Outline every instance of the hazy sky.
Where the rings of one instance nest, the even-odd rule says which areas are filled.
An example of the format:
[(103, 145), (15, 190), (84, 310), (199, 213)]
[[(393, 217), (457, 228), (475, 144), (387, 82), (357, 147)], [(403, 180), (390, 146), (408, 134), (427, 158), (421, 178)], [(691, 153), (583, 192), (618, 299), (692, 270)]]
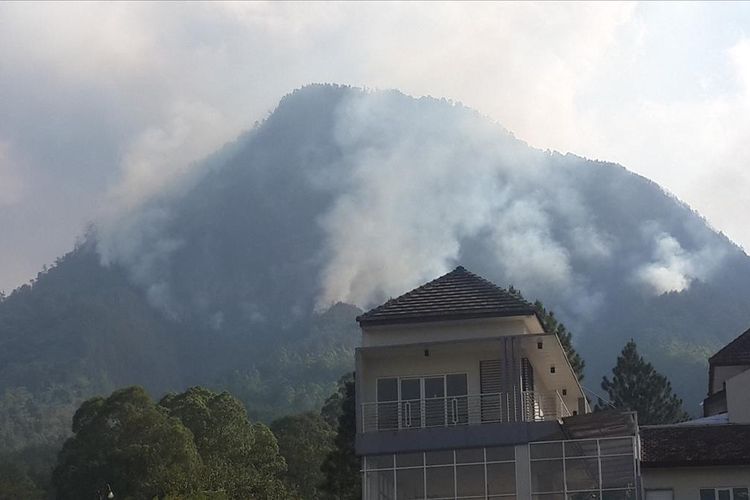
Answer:
[(309, 82), (333, 82), (376, 88), (397, 88), (409, 94), (451, 98), (483, 112), (535, 147), (617, 162), (657, 182), (693, 207), (745, 249), (750, 249), (750, 226), (744, 220), (750, 203), (750, 50), (750, 3), (625, 4), (353, 3), (29, 4), (0, 2), (0, 290), (10, 291), (70, 248), (87, 223), (137, 203), (179, 175), (183, 169), (266, 116), (284, 94)]

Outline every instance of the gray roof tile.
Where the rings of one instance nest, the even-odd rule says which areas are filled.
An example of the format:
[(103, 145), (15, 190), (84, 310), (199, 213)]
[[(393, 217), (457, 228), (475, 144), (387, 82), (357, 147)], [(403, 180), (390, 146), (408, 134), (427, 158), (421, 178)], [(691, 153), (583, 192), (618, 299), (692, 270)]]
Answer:
[(387, 324), (493, 317), (523, 316), (536, 314), (533, 305), (490, 282), (474, 274), (460, 266), (449, 273), (419, 287), (363, 314), (356, 319), (362, 325)]

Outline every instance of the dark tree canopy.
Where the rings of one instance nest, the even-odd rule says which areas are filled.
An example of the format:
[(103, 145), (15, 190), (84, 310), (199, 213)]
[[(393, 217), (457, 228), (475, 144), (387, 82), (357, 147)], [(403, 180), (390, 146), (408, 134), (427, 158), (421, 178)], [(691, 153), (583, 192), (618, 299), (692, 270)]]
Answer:
[(538, 313), (545, 331), (549, 333), (555, 333), (558, 337), (569, 361), (579, 381), (582, 381), (584, 377), (585, 362), (572, 345), (572, 332), (568, 331), (563, 323), (557, 321), (553, 311), (548, 311), (540, 300), (536, 300), (534, 306)]
[(131, 387), (116, 391), (107, 398), (92, 398), (83, 403), (74, 416), (72, 429), (75, 436), (66, 441), (53, 474), (53, 481), (59, 499), (96, 498), (97, 493), (111, 488), (117, 498), (149, 499), (154, 498), (216, 498), (285, 500), (289, 498), (280, 477), (286, 467), (274, 437), (266, 425), (249, 423), (244, 407), (227, 393), (217, 394), (202, 388), (193, 388), (181, 394), (166, 396), (157, 406), (141, 387)]
[[(322, 469), (325, 476), (321, 489), (336, 500), (360, 500), (361, 493), (360, 460), (355, 454), (354, 445), (356, 430), (356, 420), (355, 411), (356, 403), (354, 378), (342, 378), (343, 383), (338, 392), (328, 400), (341, 400), (341, 411), (338, 417), (337, 433), (334, 442), (334, 448), (329, 454), (323, 464)], [(332, 408), (332, 404), (325, 407)]]
[(277, 439), (280, 452), (287, 462), (287, 472), (285, 476), (285, 482), (289, 488), (297, 493), (303, 500), (320, 500), (331, 498), (319, 489), (325, 478), (321, 468), (324, 461), (333, 448), (333, 441), (336, 434), (334, 430), (319, 413), (309, 412), (298, 415), (283, 417), (273, 422), (270, 427)]
[(673, 393), (670, 383), (665, 376), (657, 372), (651, 364), (638, 354), (636, 343), (631, 339), (625, 346), (612, 371), (613, 376), (611, 380), (604, 376), (601, 386), (607, 393), (611, 404), (618, 408), (637, 411), (639, 423), (644, 425), (665, 424), (679, 422), (688, 419), (688, 414), (682, 409), (682, 400)]
[(160, 406), (167, 409), (170, 415), (177, 418), (192, 432), (197, 449), (203, 463), (200, 472), (201, 486), (206, 491), (224, 491), (228, 498), (245, 499), (249, 498), (286, 499), (286, 492), (280, 478), (286, 468), (283, 457), (279, 453), (278, 446), (272, 433), (263, 423), (251, 424), (248, 419), (246, 410), (241, 403), (226, 392), (218, 394), (202, 387), (194, 387), (181, 394), (165, 396), (160, 402)]
[[(546, 332), (556, 334), (575, 373), (579, 381), (583, 380), (584, 376), (585, 362), (572, 345), (572, 332), (568, 331), (562, 323), (557, 321), (553, 311), (546, 309), (541, 301), (535, 300), (534, 305), (541, 323)], [(511, 284), (508, 289), (509, 293), (523, 300), (526, 300), (520, 291)]]
[(191, 434), (177, 418), (170, 417), (164, 409), (157, 407), (142, 388), (131, 387), (116, 391), (107, 398), (92, 398), (83, 403), (73, 418), (73, 437), (66, 441), (59, 455), (57, 466), (53, 473), (53, 482), (57, 490), (57, 498), (75, 500), (86, 498), (94, 498), (110, 484), (118, 498), (144, 498), (163, 497), (169, 494), (187, 494), (197, 489), (196, 478), (201, 462)]

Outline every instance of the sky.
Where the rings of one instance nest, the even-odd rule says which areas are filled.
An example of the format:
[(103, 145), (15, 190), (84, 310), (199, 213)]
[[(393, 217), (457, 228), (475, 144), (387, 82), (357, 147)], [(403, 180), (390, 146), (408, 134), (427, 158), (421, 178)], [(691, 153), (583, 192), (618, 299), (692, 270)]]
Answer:
[(744, 248), (750, 250), (750, 226), (744, 222), (750, 186), (750, 64), (750, 3), (223, 3), (36, 3), (0, 2), (0, 290), (11, 291), (70, 249), (88, 224), (131, 209), (190, 170), (192, 164), (268, 116), (283, 95), (308, 83), (330, 82), (452, 99), (480, 111), (534, 147), (615, 162), (655, 181), (706, 217), (709, 223)]

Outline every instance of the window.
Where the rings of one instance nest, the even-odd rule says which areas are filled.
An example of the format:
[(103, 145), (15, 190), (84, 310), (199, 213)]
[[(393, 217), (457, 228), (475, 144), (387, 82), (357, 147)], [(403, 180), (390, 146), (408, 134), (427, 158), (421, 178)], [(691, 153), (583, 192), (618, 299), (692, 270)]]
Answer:
[(418, 377), (400, 377), (382, 378), (377, 380), (377, 414), (379, 430), (416, 428), (463, 424), (468, 423), (467, 374), (449, 374), (445, 375)]
[(726, 488), (702, 488), (700, 491), (700, 500), (750, 500), (748, 487), (728, 487)]
[(468, 499), (515, 500), (515, 460), (514, 447), (482, 448), (368, 456), (364, 460), (364, 473), (365, 500), (391, 500)]
[(569, 500), (617, 500), (634, 499), (636, 492), (636, 473), (633, 438), (618, 438), (596, 439), (529, 443), (530, 458), (531, 486), (533, 498), (544, 499), (553, 498), (560, 494)]

